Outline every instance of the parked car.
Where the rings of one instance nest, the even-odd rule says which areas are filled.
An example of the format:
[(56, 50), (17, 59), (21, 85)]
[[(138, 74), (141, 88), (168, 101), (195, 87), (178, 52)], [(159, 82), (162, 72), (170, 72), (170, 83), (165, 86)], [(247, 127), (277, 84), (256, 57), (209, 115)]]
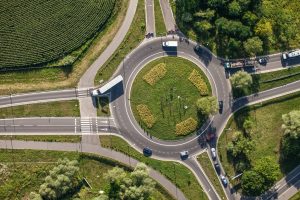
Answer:
[(216, 157), (216, 152), (215, 148), (211, 148), (211, 155), (214, 160)]
[(226, 178), (224, 177), (226, 176), (220, 175), (220, 178), (224, 187), (227, 187), (228, 183)]
[(182, 160), (183, 158), (183, 160), (188, 158), (189, 154), (189, 152), (187, 151), (184, 151), (180, 152), (180, 156)]
[(152, 150), (150, 148), (146, 147), (143, 149), (143, 154), (146, 156), (151, 156), (152, 154)]
[(219, 163), (216, 161), (215, 160), (214, 165), (215, 169), (218, 175), (219, 174), (220, 174), (221, 171)]
[(219, 113), (221, 114), (223, 111), (223, 103), (224, 105), (223, 101), (219, 101)]

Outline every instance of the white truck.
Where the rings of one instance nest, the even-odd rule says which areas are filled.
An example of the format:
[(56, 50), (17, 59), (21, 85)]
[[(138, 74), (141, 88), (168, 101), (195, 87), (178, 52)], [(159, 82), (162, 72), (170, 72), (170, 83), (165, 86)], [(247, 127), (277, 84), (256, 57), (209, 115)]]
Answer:
[(178, 46), (178, 42), (176, 41), (165, 41), (167, 42), (163, 42), (162, 45), (164, 47), (177, 47)]
[(123, 77), (120, 75), (119, 75), (107, 83), (103, 86), (98, 89), (94, 89), (91, 94), (93, 96), (98, 96), (102, 94), (103, 94), (116, 85), (122, 81), (123, 81)]
[(290, 58), (295, 58), (299, 56), (300, 56), (300, 49), (292, 51), (291, 51), (287, 53), (283, 53), (282, 56), (283, 60), (286, 60)]

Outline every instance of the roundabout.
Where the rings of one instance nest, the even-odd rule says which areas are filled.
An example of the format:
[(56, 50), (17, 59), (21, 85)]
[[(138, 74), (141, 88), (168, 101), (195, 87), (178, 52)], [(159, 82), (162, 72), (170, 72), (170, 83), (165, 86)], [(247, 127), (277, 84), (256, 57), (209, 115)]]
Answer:
[[(178, 140), (193, 133), (203, 125), (207, 117), (197, 113), (196, 100), (202, 97), (211, 96), (211, 89), (210, 84), (204, 73), (199, 66), (185, 59), (178, 57), (163, 57), (152, 61), (142, 68), (136, 75), (132, 85), (129, 86), (131, 96), (130, 100), (131, 104), (131, 111), (143, 129), (154, 137), (164, 140)], [(181, 124), (183, 126), (186, 121), (191, 123), (186, 125), (187, 130), (179, 130)], [(191, 78), (195, 78), (198, 82), (199, 88), (196, 87)], [(139, 109), (137, 108), (144, 108), (144, 110)], [(149, 120), (147, 122), (147, 116)]]

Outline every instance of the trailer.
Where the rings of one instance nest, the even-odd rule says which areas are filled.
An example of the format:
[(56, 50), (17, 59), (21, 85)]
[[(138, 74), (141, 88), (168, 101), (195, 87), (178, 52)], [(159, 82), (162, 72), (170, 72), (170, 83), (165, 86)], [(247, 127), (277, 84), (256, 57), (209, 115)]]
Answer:
[(98, 89), (93, 90), (92, 92), (92, 96), (98, 96), (105, 93), (106, 92), (113, 87), (119, 83), (123, 81), (123, 77), (120, 75), (119, 75), (107, 83), (103, 86)]
[(178, 46), (178, 42), (176, 41), (165, 41), (167, 42), (163, 42), (162, 45), (164, 47), (177, 47)]
[(224, 65), (225, 69), (237, 68), (241, 68), (244, 67), (244, 62), (242, 61), (233, 61), (231, 62), (227, 61), (229, 62), (224, 62)]

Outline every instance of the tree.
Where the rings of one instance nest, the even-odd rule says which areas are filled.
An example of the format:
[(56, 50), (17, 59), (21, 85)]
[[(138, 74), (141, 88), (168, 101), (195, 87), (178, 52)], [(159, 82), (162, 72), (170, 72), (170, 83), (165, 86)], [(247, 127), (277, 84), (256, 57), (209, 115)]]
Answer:
[(45, 178), (44, 183), (40, 186), (39, 193), (39, 194), (35, 193), (31, 193), (29, 197), (33, 200), (46, 199), (59, 199), (70, 192), (71, 191), (78, 186), (79, 182), (77, 177), (79, 169), (78, 167), (78, 163), (76, 160), (72, 161), (69, 160), (65, 158), (66, 159), (58, 160), (58, 165), (56, 166), (51, 170), (50, 169), (49, 175)]
[(253, 82), (252, 77), (250, 74), (244, 71), (239, 71), (232, 76), (230, 78), (231, 83), (234, 88), (241, 89), (248, 88), (252, 83)]
[(240, 139), (235, 142), (234, 143), (232, 154), (235, 158), (236, 157), (239, 155), (244, 155), (248, 156), (250, 153), (254, 148), (254, 142), (249, 139), (244, 137), (240, 137)]
[(292, 138), (296, 139), (300, 137), (300, 110), (294, 110), (286, 114), (282, 115), (283, 122), (282, 127), (284, 130), (284, 134), (287, 135), (291, 136)]
[(119, 199), (138, 200), (142, 199), (145, 200), (149, 199), (154, 190), (155, 184), (149, 176), (149, 172), (145, 164), (139, 162), (133, 172), (131, 172), (129, 176), (125, 173), (123, 169), (116, 167), (111, 170), (109, 170), (105, 177), (111, 185), (109, 193), (109, 199)]
[(187, 23), (192, 21), (193, 19), (192, 15), (190, 13), (186, 12), (182, 15), (182, 19), (184, 23), (185, 21)]
[(254, 26), (256, 23), (258, 19), (258, 17), (253, 13), (249, 11), (247, 11), (242, 18), (246, 25), (247, 24), (249, 26)]
[(196, 104), (198, 111), (202, 113), (204, 115), (208, 116), (208, 115), (216, 113), (218, 108), (217, 104), (217, 100), (215, 96), (214, 98), (213, 96), (211, 97), (203, 97), (197, 100)]
[(212, 10), (208, 8), (208, 9), (204, 11), (202, 10), (199, 11), (194, 14), (194, 17), (197, 17), (205, 19), (210, 20), (215, 16), (215, 10)]
[(245, 132), (249, 135), (251, 134), (254, 127), (255, 126), (253, 121), (252, 120), (248, 118), (248, 119), (245, 120), (243, 124), (243, 128)]
[(240, 6), (239, 2), (238, 2), (235, 0), (231, 2), (228, 7), (229, 11), (229, 14), (232, 16), (239, 16), (241, 14), (242, 10), (241, 6)]
[(243, 44), (245, 51), (248, 55), (252, 57), (255, 56), (263, 51), (263, 46), (262, 48), (263, 43), (260, 38), (256, 36), (257, 37), (248, 38)]
[(248, 195), (249, 196), (257, 196), (261, 194), (265, 189), (264, 180), (257, 172), (250, 170), (245, 172), (244, 172), (241, 179), (241, 186), (244, 194)]
[(197, 22), (195, 23), (194, 26), (198, 32), (207, 34), (210, 29), (212, 29), (213, 26), (211, 25), (209, 21), (205, 20), (201, 20), (203, 21)]
[(259, 174), (264, 178), (264, 184), (268, 187), (272, 186), (273, 184), (278, 178), (280, 174), (279, 164), (275, 161), (275, 160), (268, 156), (269, 157), (265, 157), (257, 161), (257, 162), (255, 165), (253, 170), (257, 172)]
[(298, 139), (293, 138), (288, 135), (287, 135), (282, 139), (281, 148), (283, 157), (281, 158), (284, 160), (291, 159), (296, 160), (300, 160), (300, 137), (296, 138)]
[(255, 31), (255, 34), (262, 37), (263, 38), (267, 38), (272, 36), (273, 34), (272, 26), (271, 22), (267, 20), (264, 18), (260, 20), (257, 24), (254, 31)]

